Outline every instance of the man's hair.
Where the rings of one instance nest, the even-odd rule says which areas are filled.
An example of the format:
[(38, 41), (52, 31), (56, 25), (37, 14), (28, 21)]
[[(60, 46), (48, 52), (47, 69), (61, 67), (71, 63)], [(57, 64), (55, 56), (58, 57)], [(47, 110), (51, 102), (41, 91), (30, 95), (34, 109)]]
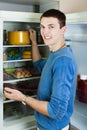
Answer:
[(66, 17), (64, 13), (56, 9), (50, 9), (48, 10), (41, 15), (40, 20), (44, 17), (53, 17), (58, 19), (60, 25), (60, 29), (61, 28), (66, 25)]

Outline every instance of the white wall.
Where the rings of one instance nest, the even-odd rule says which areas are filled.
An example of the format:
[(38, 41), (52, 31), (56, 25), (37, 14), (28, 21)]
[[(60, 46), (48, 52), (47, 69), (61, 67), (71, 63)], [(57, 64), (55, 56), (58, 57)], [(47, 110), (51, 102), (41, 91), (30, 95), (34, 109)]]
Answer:
[(66, 13), (76, 12), (87, 11), (87, 0), (60, 0), (60, 10), (61, 10)]

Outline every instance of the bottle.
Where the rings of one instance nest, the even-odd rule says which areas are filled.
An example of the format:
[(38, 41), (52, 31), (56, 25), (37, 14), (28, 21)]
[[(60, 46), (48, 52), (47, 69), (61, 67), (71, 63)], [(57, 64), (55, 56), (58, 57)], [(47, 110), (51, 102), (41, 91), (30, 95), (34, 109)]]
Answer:
[(78, 83), (78, 98), (80, 102), (87, 103), (87, 76), (86, 75), (82, 75), (80, 78), (79, 82)]
[(3, 42), (5, 46), (7, 43), (7, 31), (5, 29), (3, 32)]
[(5, 52), (3, 55), (3, 61), (6, 61), (7, 59), (7, 54)]

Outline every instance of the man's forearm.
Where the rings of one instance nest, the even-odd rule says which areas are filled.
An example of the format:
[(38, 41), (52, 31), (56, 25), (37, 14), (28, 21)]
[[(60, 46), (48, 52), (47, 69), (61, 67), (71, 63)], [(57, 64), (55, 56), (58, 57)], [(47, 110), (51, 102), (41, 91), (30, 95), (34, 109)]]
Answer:
[(41, 57), (38, 46), (36, 45), (38, 44), (32, 44), (32, 58), (33, 62), (34, 62), (41, 59)]

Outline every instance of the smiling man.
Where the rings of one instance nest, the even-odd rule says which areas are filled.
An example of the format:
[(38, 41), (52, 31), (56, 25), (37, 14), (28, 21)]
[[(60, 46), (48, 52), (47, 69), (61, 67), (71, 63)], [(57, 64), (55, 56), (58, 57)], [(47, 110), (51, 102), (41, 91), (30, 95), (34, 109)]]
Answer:
[(37, 96), (37, 100), (29, 96), (28, 97), (19, 91), (14, 89), (11, 89), (6, 87), (4, 92), (6, 97), (13, 100), (20, 101), (21, 101), (30, 106), (35, 110), (35, 115), (37, 123), (37, 126), (39, 130), (69, 130), (69, 128), (70, 118), (73, 112), (74, 101), (75, 97), (76, 88), (77, 72), (77, 68), (76, 64), (71, 47), (66, 45), (65, 41), (64, 40), (64, 35), (66, 31), (66, 17), (64, 13), (58, 10), (54, 9), (50, 9), (43, 13), (40, 19), (40, 28), (41, 34), (45, 45), (46, 44), (49, 48), (49, 55), (47, 59), (42, 59), (39, 50), (37, 43), (36, 35), (36, 31), (32, 29), (29, 30), (30, 34), (30, 38), (32, 43), (32, 57), (33, 63), (36, 69), (40, 72), (41, 72), (41, 76), (38, 88)]

